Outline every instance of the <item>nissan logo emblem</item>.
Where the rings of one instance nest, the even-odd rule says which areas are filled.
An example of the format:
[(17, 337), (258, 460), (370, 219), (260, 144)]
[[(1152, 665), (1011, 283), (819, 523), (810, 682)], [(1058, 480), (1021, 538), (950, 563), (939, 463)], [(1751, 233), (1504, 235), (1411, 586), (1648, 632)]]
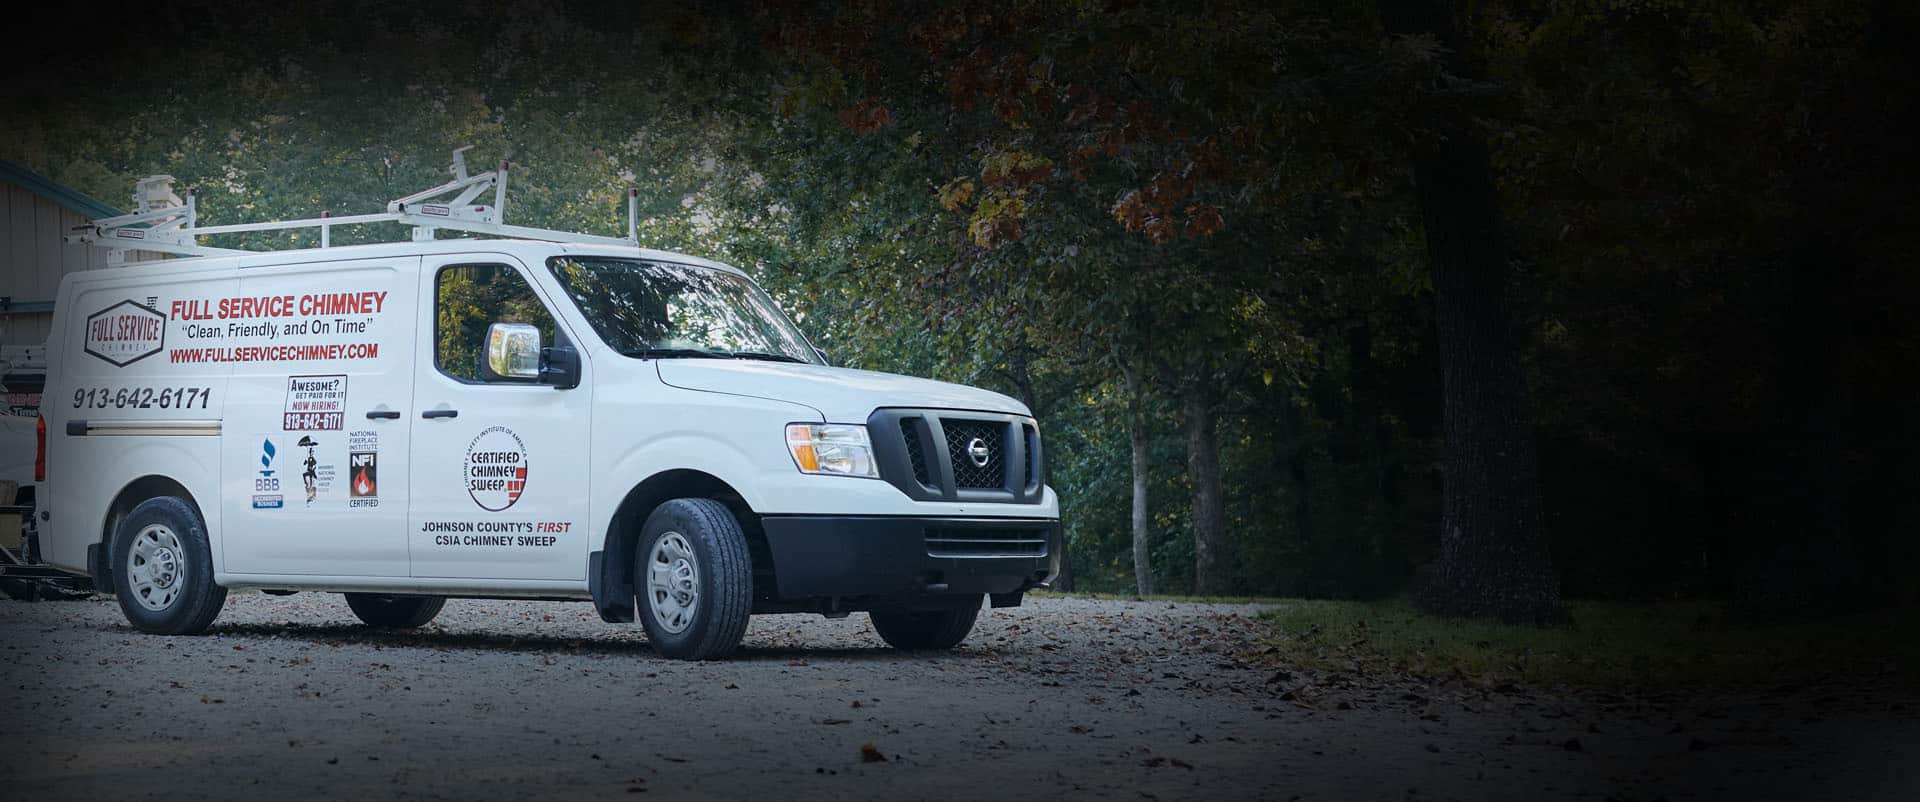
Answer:
[(974, 466), (985, 468), (991, 460), (991, 452), (983, 440), (979, 438), (974, 438), (967, 445), (967, 453)]

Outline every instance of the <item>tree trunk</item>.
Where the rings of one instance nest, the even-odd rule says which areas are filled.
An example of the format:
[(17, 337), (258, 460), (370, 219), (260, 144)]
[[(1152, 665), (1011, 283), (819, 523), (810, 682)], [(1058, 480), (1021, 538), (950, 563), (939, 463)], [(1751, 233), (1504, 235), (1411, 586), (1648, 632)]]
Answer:
[(1129, 429), (1131, 454), (1132, 492), (1131, 507), (1132, 551), (1137, 592), (1142, 597), (1153, 595), (1154, 589), (1150, 557), (1148, 503), (1149, 442), (1146, 417), (1142, 408), (1144, 404), (1136, 371), (1127, 370), (1125, 374), (1129, 395)]
[(1415, 172), (1434, 281), (1443, 390), (1443, 496), (1440, 554), (1418, 599), (1422, 608), (1443, 614), (1496, 617), (1509, 622), (1543, 623), (1559, 617), (1559, 591), (1543, 533), (1537, 450), (1527, 413), (1519, 349), (1507, 302), (1508, 267), (1484, 140), (1463, 128), (1440, 144), (1416, 155)]
[[(1302, 408), (1290, 400), (1284, 406), (1282, 418), (1286, 427), (1287, 453), (1284, 465), (1276, 465), (1276, 470), (1284, 470), (1292, 485), (1294, 531), (1292, 539), (1310, 552), (1319, 549), (1314, 522), (1312, 475), (1309, 471), (1311, 455), (1307, 442), (1310, 425)], [(1304, 595), (1312, 592), (1316, 589), (1301, 581), (1292, 592)], [(1296, 571), (1295, 577), (1310, 578), (1311, 574), (1306, 571)]]
[(1231, 573), (1225, 529), (1225, 515), (1221, 472), (1216, 434), (1213, 389), (1205, 377), (1186, 383), (1182, 391), (1183, 415), (1189, 450), (1189, 479), (1192, 490), (1192, 526), (1195, 544), (1195, 594), (1200, 595), (1225, 595), (1231, 592)]
[(1060, 568), (1052, 583), (1052, 589), (1061, 592), (1073, 592), (1075, 584), (1067, 535), (1063, 527), (1060, 549)]
[[(1543, 532), (1537, 447), (1526, 411), (1524, 377), (1507, 297), (1509, 267), (1485, 140), (1467, 113), (1455, 111), (1431, 122), (1441, 130), (1440, 142), (1415, 147), (1414, 172), (1434, 284), (1442, 383), (1443, 495), (1439, 554), (1415, 600), (1425, 610), (1452, 615), (1493, 616), (1509, 622), (1543, 622), (1559, 618), (1559, 590)], [(1471, 4), (1442, 0), (1380, 0), (1383, 26), (1389, 35), (1432, 35), (1453, 51), (1449, 72), (1475, 78), (1472, 43), (1461, 22)]]

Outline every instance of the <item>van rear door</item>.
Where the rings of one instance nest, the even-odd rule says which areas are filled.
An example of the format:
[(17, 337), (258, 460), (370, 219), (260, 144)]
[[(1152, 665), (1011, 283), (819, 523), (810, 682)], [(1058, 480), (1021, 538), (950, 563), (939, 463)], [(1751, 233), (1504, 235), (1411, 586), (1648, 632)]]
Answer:
[(226, 333), (219, 358), (234, 365), (225, 411), (223, 455), (223, 501), (228, 527), (225, 567), (230, 573), (333, 576), (407, 577), (407, 495), (416, 301), (417, 256), (243, 269), (238, 291), (193, 311)]

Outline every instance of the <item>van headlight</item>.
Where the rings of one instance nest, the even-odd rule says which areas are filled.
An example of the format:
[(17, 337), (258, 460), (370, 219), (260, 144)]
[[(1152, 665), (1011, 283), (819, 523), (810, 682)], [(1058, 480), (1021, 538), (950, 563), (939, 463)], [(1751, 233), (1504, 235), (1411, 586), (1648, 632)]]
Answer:
[(867, 430), (864, 425), (850, 424), (815, 424), (797, 423), (786, 426), (787, 445), (797, 466), (803, 473), (879, 478)]

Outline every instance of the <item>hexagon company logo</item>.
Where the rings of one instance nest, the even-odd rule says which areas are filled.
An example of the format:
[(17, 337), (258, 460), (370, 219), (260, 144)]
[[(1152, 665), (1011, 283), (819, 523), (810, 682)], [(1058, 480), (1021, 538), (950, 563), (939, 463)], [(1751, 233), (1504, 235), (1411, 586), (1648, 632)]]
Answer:
[(118, 367), (123, 367), (160, 352), (163, 348), (166, 317), (162, 312), (126, 299), (91, 315), (86, 320), (85, 352)]
[(463, 475), (470, 497), (484, 510), (496, 512), (508, 509), (521, 497), (528, 479), (528, 459), (524, 444), (517, 434), (505, 426), (493, 426), (482, 431), (471, 443), (465, 457)]

